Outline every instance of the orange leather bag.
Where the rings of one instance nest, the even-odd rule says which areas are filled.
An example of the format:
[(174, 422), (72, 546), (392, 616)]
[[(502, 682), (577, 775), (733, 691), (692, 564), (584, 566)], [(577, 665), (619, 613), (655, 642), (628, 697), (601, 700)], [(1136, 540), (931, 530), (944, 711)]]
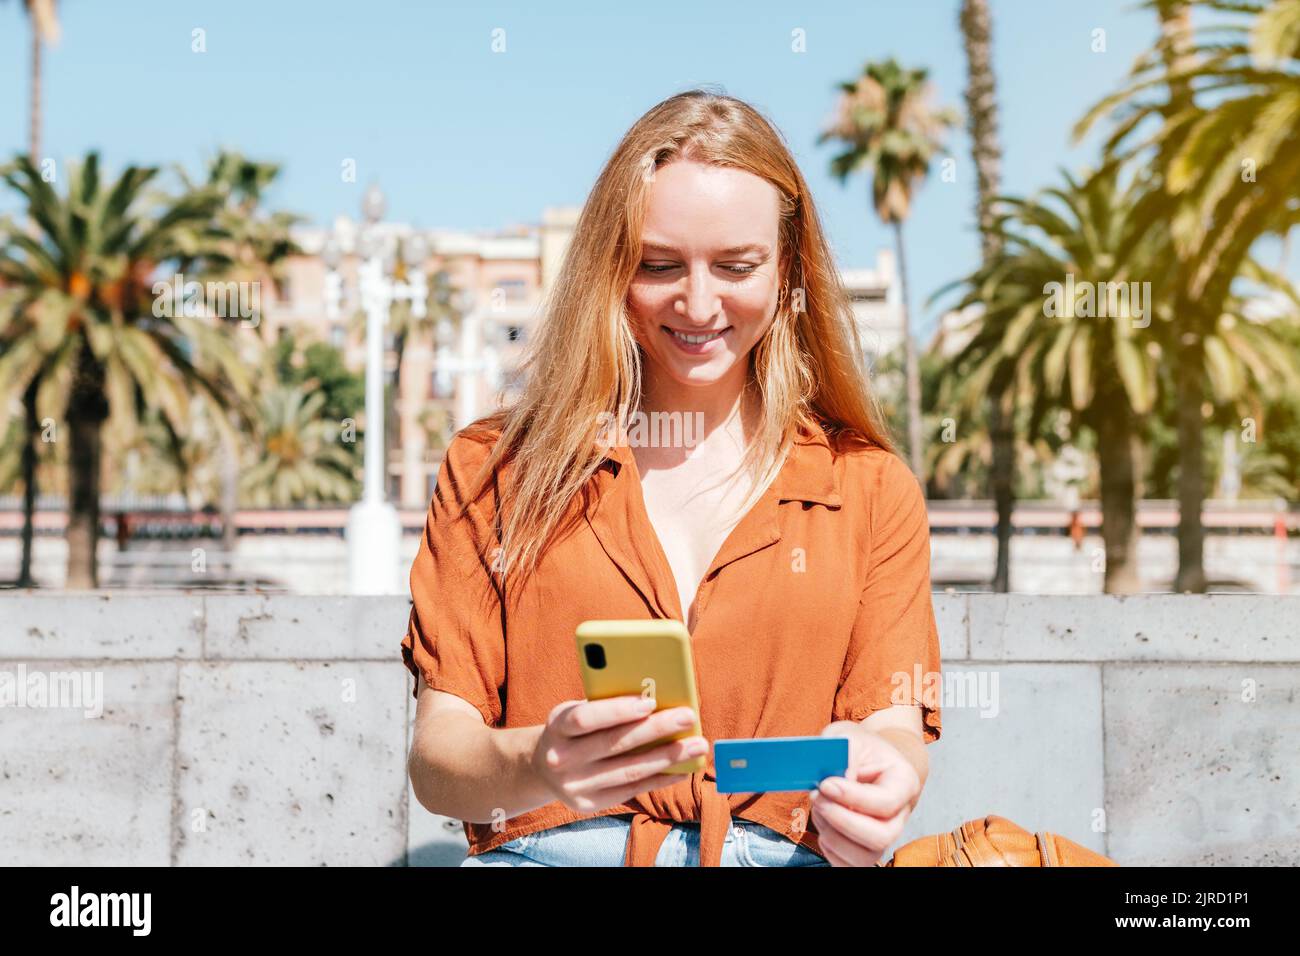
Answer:
[(918, 838), (898, 848), (885, 866), (959, 867), (988, 866), (1037, 867), (1042, 866), (1119, 866), (1116, 862), (1057, 834), (1045, 831), (1033, 833), (1000, 816), (990, 815), (985, 818), (970, 820), (950, 832)]

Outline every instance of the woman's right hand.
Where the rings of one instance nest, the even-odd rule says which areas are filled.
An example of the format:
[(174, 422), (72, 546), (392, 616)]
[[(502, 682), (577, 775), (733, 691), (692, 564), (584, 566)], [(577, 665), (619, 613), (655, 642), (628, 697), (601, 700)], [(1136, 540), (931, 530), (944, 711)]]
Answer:
[(708, 741), (701, 736), (688, 736), (632, 755), (628, 751), (695, 725), (695, 712), (685, 705), (653, 713), (654, 701), (633, 694), (599, 700), (566, 701), (553, 708), (538, 740), (532, 758), (533, 769), (549, 791), (569, 809), (587, 814), (626, 802), (635, 794), (676, 784), (690, 775), (663, 773), (670, 765), (708, 753)]

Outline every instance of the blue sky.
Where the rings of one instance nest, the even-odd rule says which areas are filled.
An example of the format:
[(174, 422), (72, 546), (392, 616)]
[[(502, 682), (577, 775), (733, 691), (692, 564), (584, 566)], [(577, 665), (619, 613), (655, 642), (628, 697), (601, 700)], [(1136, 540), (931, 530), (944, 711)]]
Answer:
[[(842, 267), (868, 266), (891, 237), (872, 215), (866, 179), (842, 187), (827, 171), (834, 145), (816, 146), (817, 134), (833, 107), (836, 82), (856, 76), (866, 60), (895, 55), (906, 65), (930, 68), (938, 103), (961, 107), (965, 71), (954, 0), (787, 2), (534, 3), (292, 2), (133, 0), (129, 3), (65, 0), (59, 4), (64, 40), (45, 57), (45, 154), (66, 161), (96, 147), (107, 165), (184, 163), (194, 170), (221, 145), (286, 166), (269, 202), (323, 224), (342, 212), (356, 215), (364, 186), (377, 180), (389, 196), (390, 216), (422, 226), (486, 229), (539, 220), (546, 205), (581, 204), (605, 159), (630, 124), (655, 102), (690, 86), (713, 83), (761, 108), (783, 132), (808, 180)], [(1095, 139), (1072, 149), (1069, 128), (1090, 104), (1117, 87), (1135, 57), (1155, 36), (1154, 16), (1131, 0), (993, 0), (995, 62), (1001, 110), (1005, 191), (1025, 193), (1053, 182), (1061, 165), (1074, 169), (1095, 159)], [(928, 331), (940, 310), (923, 306), (930, 293), (975, 265), (974, 177), (964, 128), (949, 138), (957, 182), (931, 177), (919, 194), (907, 234), (913, 305)], [(27, 148), (28, 32), (20, 2), (0, 4), (0, 158)], [(791, 30), (805, 30), (807, 52), (791, 53)], [(357, 183), (342, 182), (341, 163), (356, 159)], [(492, 30), (505, 29), (506, 52), (492, 53)], [(205, 30), (206, 53), (192, 51), (193, 30)], [(1093, 52), (1095, 30), (1105, 30), (1105, 52)]]

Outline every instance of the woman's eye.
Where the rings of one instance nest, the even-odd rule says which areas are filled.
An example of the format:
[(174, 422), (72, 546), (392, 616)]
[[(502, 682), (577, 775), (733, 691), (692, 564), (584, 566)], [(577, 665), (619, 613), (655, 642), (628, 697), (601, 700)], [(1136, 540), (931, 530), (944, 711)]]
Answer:
[[(652, 274), (659, 274), (678, 267), (672, 264), (654, 264), (642, 262), (640, 268), (645, 272)], [(726, 271), (734, 275), (749, 275), (755, 270), (756, 266), (751, 265), (721, 266)]]

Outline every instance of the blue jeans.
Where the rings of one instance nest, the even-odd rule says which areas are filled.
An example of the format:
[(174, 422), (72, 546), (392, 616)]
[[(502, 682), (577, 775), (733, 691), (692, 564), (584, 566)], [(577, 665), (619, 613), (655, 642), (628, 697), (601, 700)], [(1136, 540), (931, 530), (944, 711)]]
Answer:
[[(590, 818), (524, 835), (482, 854), (466, 857), (460, 866), (622, 866), (630, 827), (630, 817), (623, 815), (607, 815)], [(721, 865), (751, 867), (830, 866), (826, 860), (808, 848), (797, 844), (767, 827), (735, 817), (724, 841)], [(675, 823), (657, 853), (655, 865), (662, 867), (698, 866), (700, 833), (698, 822)]]

